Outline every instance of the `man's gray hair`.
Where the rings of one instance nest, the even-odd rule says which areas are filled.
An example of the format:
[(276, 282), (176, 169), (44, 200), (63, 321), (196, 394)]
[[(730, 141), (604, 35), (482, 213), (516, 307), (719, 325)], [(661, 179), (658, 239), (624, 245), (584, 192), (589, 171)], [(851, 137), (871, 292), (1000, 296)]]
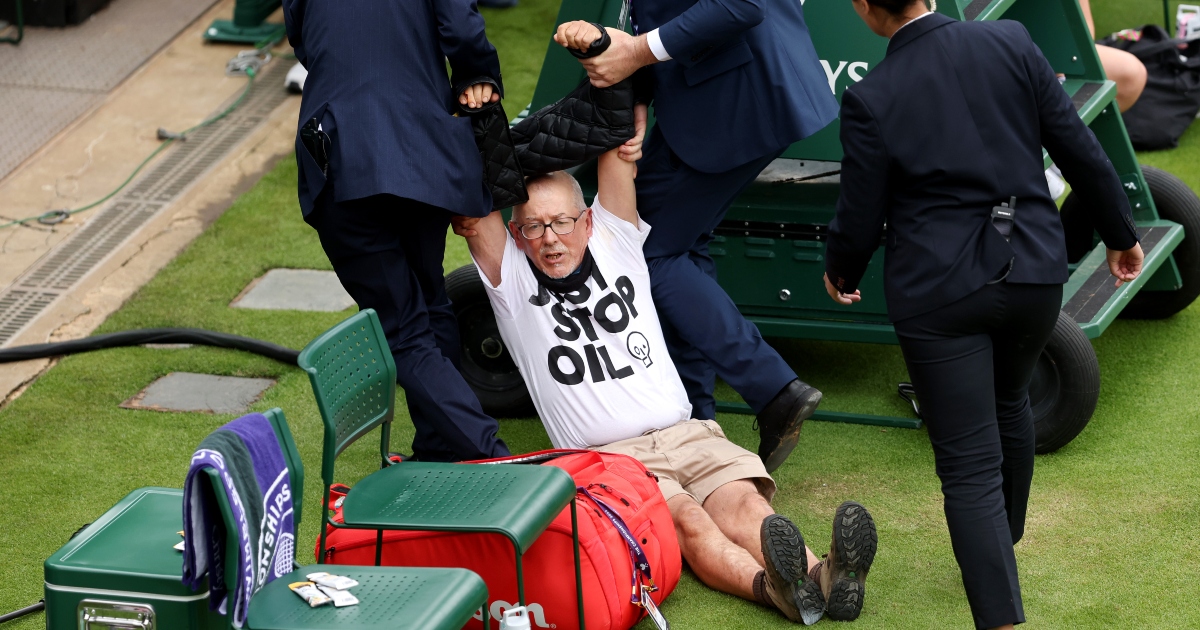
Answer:
[[(574, 200), (576, 207), (581, 213), (587, 210), (587, 207), (580, 184), (572, 175), (564, 171), (556, 171), (548, 174), (532, 176), (526, 179), (526, 188), (531, 199), (538, 189), (555, 186), (559, 182), (564, 180), (569, 181), (573, 192), (572, 196)], [(513, 211), (518, 211), (524, 204), (518, 204)]]

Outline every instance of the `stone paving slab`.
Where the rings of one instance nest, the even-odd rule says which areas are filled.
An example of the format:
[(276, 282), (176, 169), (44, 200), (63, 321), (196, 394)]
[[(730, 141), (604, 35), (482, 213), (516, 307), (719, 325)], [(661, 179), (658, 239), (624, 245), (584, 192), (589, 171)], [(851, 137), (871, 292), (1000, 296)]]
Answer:
[(292, 310), (330, 312), (339, 312), (355, 305), (353, 298), (345, 291), (334, 272), (304, 269), (273, 269), (247, 286), (230, 305), (235, 308), (271, 310)]
[(121, 404), (123, 408), (163, 411), (225, 413), (243, 413), (260, 398), (263, 392), (275, 383), (274, 379), (233, 377), (181, 372), (173, 372), (155, 381), (132, 398)]

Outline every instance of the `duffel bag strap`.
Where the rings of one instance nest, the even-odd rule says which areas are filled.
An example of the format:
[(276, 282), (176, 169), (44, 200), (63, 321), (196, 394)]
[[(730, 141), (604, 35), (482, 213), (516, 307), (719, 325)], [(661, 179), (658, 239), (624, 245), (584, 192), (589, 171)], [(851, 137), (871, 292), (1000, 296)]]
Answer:
[(642, 607), (641, 596), (643, 585), (650, 593), (657, 590), (651, 574), (650, 564), (644, 551), (635, 537), (617, 512), (591, 493), (584, 486), (577, 486), (577, 493), (582, 494), (593, 502), (604, 516), (612, 523), (628, 547), (633, 568), (631, 580), (631, 603)]

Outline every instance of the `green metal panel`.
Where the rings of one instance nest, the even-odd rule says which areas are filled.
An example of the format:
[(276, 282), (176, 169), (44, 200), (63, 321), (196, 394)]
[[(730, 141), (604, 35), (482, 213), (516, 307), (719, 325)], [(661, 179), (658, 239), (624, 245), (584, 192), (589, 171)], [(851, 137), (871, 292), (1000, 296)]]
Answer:
[(521, 553), (525, 553), (543, 531), (571, 502), (575, 494), (575, 485), (569, 474), (557, 467), (504, 464), (466, 466), (459, 464), (407, 462), (375, 472), (354, 486), (342, 505), (346, 526), (357, 528), (501, 533), (513, 541)]
[[(832, 341), (885, 344), (897, 344), (898, 340), (891, 324), (885, 321), (873, 322), (856, 321), (847, 319), (804, 319), (792, 316), (786, 317), (772, 317), (747, 315), (747, 319), (755, 324), (764, 337), (810, 339)], [(848, 307), (842, 317), (852, 316)], [(826, 295), (824, 299), (833, 304)]]
[[(182, 555), (172, 547), (182, 541), (178, 533), (182, 528), (182, 491), (177, 489), (155, 488), (142, 488), (132, 492), (51, 556), (45, 563), (45, 581), (56, 586), (115, 589), (175, 596), (190, 596), (195, 594), (181, 583)], [(114, 575), (122, 576), (114, 581)]]
[(1128, 137), (1122, 118), (1115, 105), (1110, 104), (1101, 111), (1089, 126), (1101, 144), (1121, 179), (1130, 202), (1134, 218), (1140, 224), (1157, 220), (1159, 216)]
[(224, 627), (224, 617), (209, 613), (207, 585), (195, 593), (182, 584), (182, 554), (172, 547), (182, 540), (178, 533), (182, 528), (182, 490), (148, 487), (133, 491), (47, 559), (44, 565), (47, 626), (50, 630), (74, 630), (78, 629), (77, 608), (79, 602), (86, 599), (146, 604), (153, 607), (158, 628), (213, 630)]
[(1071, 78), (1079, 78), (1091, 80), (1102, 80), (1106, 78), (1093, 42), (1077, 0), (1016, 0), (996, 18), (1019, 21), (1026, 27), (1034, 41), (1055, 70)]
[[(807, 0), (803, 7), (805, 19), (831, 89), (839, 103), (846, 88), (864, 77), (874, 65), (884, 58), (888, 41), (872, 33), (858, 17), (850, 0)], [(829, 161), (841, 161), (842, 151), (839, 139), (840, 124), (836, 120), (823, 130), (789, 147), (783, 155), (788, 158)]]
[[(914, 429), (922, 428), (923, 424), (919, 418), (905, 418), (865, 414), (837, 412), (818, 410), (809, 418), (812, 420), (858, 424), (877, 426)], [(718, 402), (715, 409), (720, 413), (733, 413), (747, 415), (753, 415), (752, 409), (744, 403), (726, 402)]]
[(1177, 263), (1172, 255), (1162, 265), (1157, 272), (1153, 273), (1142, 288), (1142, 291), (1174, 291), (1183, 288), (1182, 278)]
[[(268, 583), (251, 601), (247, 626), (253, 630), (294, 630), (342, 628), (357, 630), (393, 630), (397, 628), (409, 628), (425, 630), (458, 630), (467, 624), (477, 609), (486, 607), (487, 587), (478, 575), (468, 570), (455, 568), (431, 568), (353, 567), (342, 565), (312, 565)], [(351, 591), (361, 601), (357, 605), (339, 608), (329, 605), (311, 609), (287, 587), (288, 583), (306, 580), (305, 574), (322, 570), (355, 579), (361, 584)]]

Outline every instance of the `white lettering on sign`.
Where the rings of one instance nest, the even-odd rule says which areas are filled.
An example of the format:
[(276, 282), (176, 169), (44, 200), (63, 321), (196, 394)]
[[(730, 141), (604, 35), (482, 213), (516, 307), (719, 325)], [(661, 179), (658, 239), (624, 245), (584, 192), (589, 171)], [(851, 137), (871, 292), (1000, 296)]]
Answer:
[(837, 62), (836, 70), (829, 61), (822, 59), (820, 62), (826, 74), (831, 92), (837, 94), (837, 82), (844, 70), (849, 79), (854, 82), (858, 82), (862, 80), (869, 68), (869, 63), (858, 61), (854, 62), (842, 61)]
[(865, 62), (854, 62), (849, 65), (847, 73), (853, 81), (858, 82), (862, 80), (864, 76), (858, 71), (866, 72), (868, 68), (868, 64)]
[(828, 61), (822, 59), (820, 62), (826, 74), (831, 92), (836, 93), (835, 84), (838, 77), (846, 66), (848, 62), (844, 61), (840, 61), (836, 71), (832, 70), (831, 65)]
[[(544, 611), (541, 605), (536, 603), (531, 603), (526, 606), (527, 612), (534, 627), (551, 629), (556, 628), (556, 624), (546, 622)], [(489, 613), (491, 621), (498, 622), (502, 619), (504, 611), (514, 607), (515, 605), (503, 600), (494, 600), (489, 608)], [(482, 609), (477, 609), (473, 617), (476, 620), (482, 621)]]

